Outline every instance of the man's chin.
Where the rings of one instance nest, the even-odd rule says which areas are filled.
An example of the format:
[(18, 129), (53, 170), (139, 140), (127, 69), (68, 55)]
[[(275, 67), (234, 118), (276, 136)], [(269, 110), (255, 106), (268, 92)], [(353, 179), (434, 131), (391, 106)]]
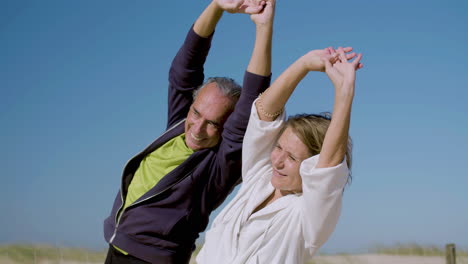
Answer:
[(186, 140), (186, 144), (188, 148), (192, 149), (193, 151), (197, 151), (203, 148), (203, 146), (197, 144), (190, 140)]

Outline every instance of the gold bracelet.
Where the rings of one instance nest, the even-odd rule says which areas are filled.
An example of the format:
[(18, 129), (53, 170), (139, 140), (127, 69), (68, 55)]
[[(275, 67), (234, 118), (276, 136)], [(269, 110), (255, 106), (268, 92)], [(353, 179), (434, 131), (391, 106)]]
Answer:
[(273, 119), (279, 116), (283, 112), (283, 108), (276, 112), (272, 114), (265, 111), (262, 104), (262, 93), (260, 93), (258, 100), (258, 108), (261, 114), (265, 116)]

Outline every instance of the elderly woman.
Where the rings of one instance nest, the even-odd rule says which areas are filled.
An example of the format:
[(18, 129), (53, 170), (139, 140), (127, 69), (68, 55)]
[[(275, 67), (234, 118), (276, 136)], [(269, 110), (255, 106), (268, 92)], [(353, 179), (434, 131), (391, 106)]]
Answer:
[[(236, 196), (217, 216), (211, 228), (206, 234), (205, 244), (196, 258), (198, 263), (303, 263), (314, 254), (327, 240), (336, 226), (340, 213), (343, 190), (350, 176), (351, 147), (348, 134), (355, 82), (356, 71), (361, 67), (361, 54), (349, 53), (353, 48), (327, 48), (309, 52), (290, 66), (254, 103), (243, 145), (242, 185)], [(332, 118), (324, 115), (297, 115), (285, 120), (284, 106), (297, 85), (310, 71), (325, 71), (335, 87), (335, 98)]]

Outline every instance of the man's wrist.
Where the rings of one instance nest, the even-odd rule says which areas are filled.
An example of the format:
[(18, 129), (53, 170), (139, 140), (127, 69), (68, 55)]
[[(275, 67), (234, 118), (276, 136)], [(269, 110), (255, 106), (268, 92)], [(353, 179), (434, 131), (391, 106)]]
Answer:
[(262, 23), (258, 23), (254, 22), (256, 26), (256, 29), (259, 30), (272, 30), (273, 26), (273, 21), (269, 21), (269, 22)]
[(269, 38), (271, 39), (273, 32), (273, 27), (270, 25), (256, 25), (256, 33), (257, 37), (262, 37)]
[(219, 4), (217, 0), (213, 0), (211, 4), (213, 8), (214, 8), (221, 12), (224, 12), (224, 10)]

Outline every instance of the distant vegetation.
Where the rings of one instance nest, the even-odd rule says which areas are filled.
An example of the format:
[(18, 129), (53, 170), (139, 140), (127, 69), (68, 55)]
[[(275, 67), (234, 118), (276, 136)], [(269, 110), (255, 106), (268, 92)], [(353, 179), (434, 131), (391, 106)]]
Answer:
[[(31, 245), (23, 244), (21, 245), (0, 245), (0, 263), (4, 263), (6, 260), (10, 260), (10, 263), (33, 264), (39, 263), (45, 261), (48, 263), (63, 263), (67, 262), (82, 263), (103, 263), (108, 249), (101, 251), (95, 251), (87, 249), (77, 248), (68, 248), (56, 247), (48, 245)], [(396, 255), (419, 256), (445, 256), (445, 246), (423, 246), (413, 243), (407, 244), (398, 244), (391, 246), (376, 245), (369, 250), (368, 253), (375, 254)], [(456, 251), (457, 257), (468, 257), (468, 250), (457, 247)], [(201, 247), (200, 245), (197, 245), (197, 249), (194, 253), (195, 256)], [(350, 257), (354, 254), (336, 254), (339, 255), (347, 255)], [(320, 254), (320, 256), (326, 256), (329, 254)]]
[(48, 260), (51, 263), (60, 263), (64, 261), (73, 261), (87, 263), (103, 263), (106, 255), (107, 251), (96, 252), (88, 249), (74, 248), (59, 248), (47, 245), (30, 245), (23, 244), (19, 245), (6, 245), (0, 246), (0, 258), (7, 258), (17, 263), (22, 263), (26, 264), (33, 263), (38, 263), (44, 260)]

